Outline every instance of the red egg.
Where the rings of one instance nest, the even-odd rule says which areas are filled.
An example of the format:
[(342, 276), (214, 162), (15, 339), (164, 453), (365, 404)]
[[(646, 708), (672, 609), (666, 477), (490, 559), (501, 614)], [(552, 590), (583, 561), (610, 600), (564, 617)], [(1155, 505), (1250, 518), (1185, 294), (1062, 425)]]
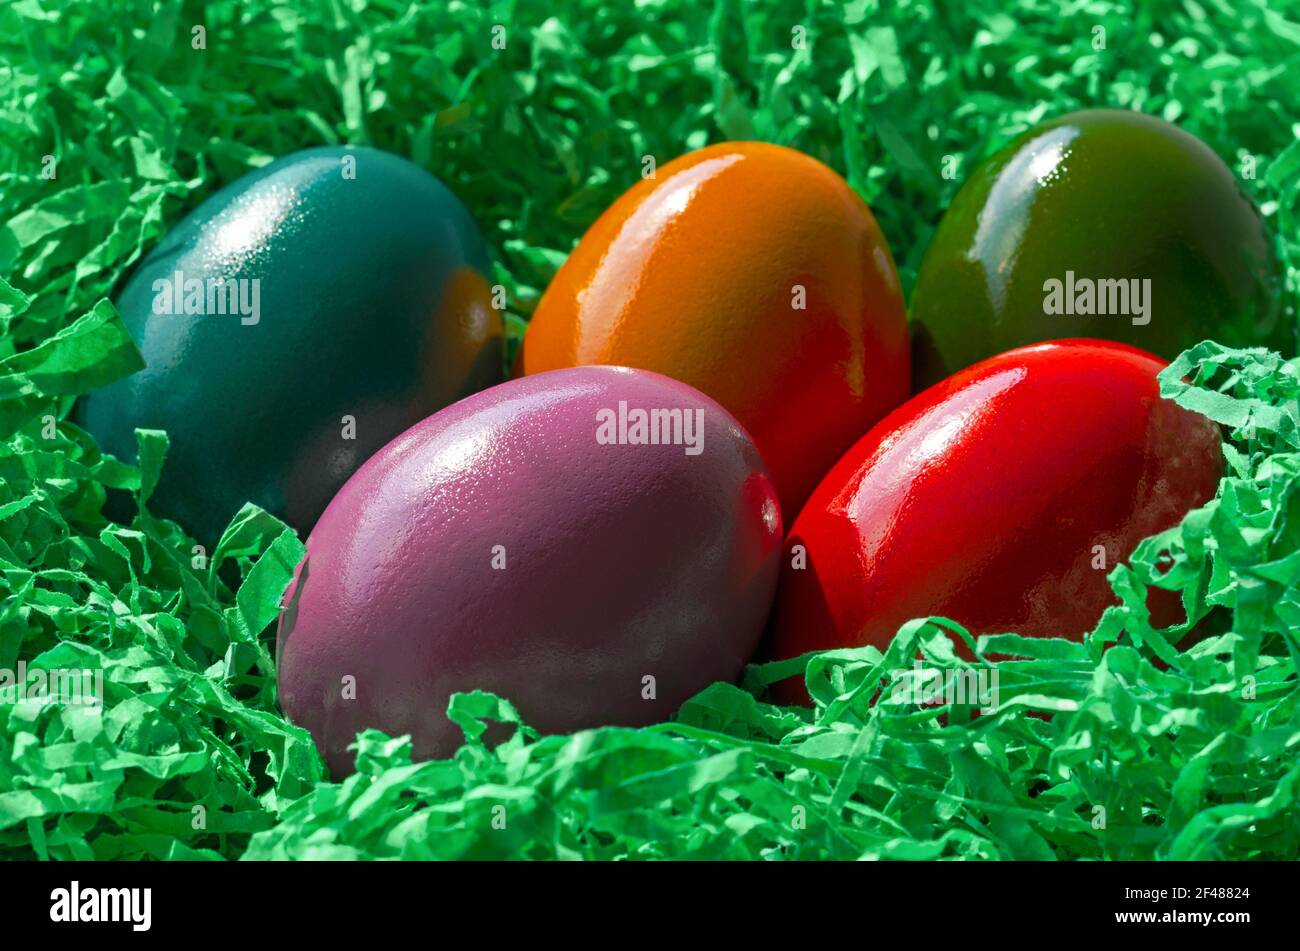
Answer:
[(1157, 378), (1165, 361), (1128, 345), (1089, 340), (1067, 340), (1019, 348), (974, 365), (914, 397), (875, 426), (829, 471), (790, 530), (769, 643), (770, 653), (782, 658), (820, 649), (874, 645), (884, 648), (906, 620), (933, 615), (953, 618), (975, 634), (1006, 632), (1077, 639), (1095, 627), (1105, 607), (1116, 602), (1106, 574), (1144, 538), (1176, 525), (1188, 511), (1212, 499), (1223, 468), (1217, 425), (1160, 397)]

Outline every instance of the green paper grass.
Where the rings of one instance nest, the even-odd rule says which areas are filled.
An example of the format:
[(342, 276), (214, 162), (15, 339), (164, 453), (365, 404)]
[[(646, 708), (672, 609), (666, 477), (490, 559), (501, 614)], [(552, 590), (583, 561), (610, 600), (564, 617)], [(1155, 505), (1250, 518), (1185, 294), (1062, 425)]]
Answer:
[[(131, 268), (183, 214), (218, 187), (288, 151), (315, 144), (366, 143), (409, 156), (444, 179), (475, 213), (495, 251), (515, 339), (547, 282), (587, 225), (640, 174), (644, 155), (662, 161), (715, 140), (753, 137), (793, 145), (835, 166), (874, 207), (909, 289), (931, 232), (967, 172), (1015, 133), (1066, 110), (1103, 104), (1159, 114), (1201, 137), (1237, 170), (1277, 236), (1292, 321), (1300, 264), (1299, 7), (1248, 0), (915, 3), (553, 0), (531, 3), (126, 0), (108, 9), (88, 0), (16, 0), (0, 14), (0, 669), (87, 669), (102, 677), (103, 706), (0, 704), (0, 856), (7, 858), (1290, 858), (1300, 857), (1300, 716), (1296, 704), (1300, 613), (1300, 369), (1275, 355), (1198, 346), (1164, 374), (1165, 395), (1224, 423), (1229, 470), (1215, 499), (1111, 572), (1118, 603), (1083, 643), (999, 635), (970, 642), (978, 655), (1015, 656), (992, 665), (955, 656), (945, 631), (970, 639), (954, 620), (909, 623), (884, 653), (868, 647), (750, 669), (743, 686), (714, 684), (665, 725), (538, 738), (505, 700), (474, 692), (454, 697), (450, 711), (468, 739), (452, 760), (411, 765), (405, 739), (362, 734), (357, 776), (332, 784), (308, 735), (282, 719), (274, 697), (273, 620), (302, 543), (277, 520), (250, 506), (237, 516), (216, 550), (199, 557), (182, 528), (153, 517), (147, 501), (166, 455), (166, 434), (141, 431), (139, 467), (106, 457), (65, 417), (75, 396), (136, 369), (140, 360), (108, 298)], [(913, 680), (918, 651), (927, 670), (999, 677), (996, 709), (886, 701)], [(1143, 603), (1151, 585), (1180, 591), (1189, 616), (1212, 636), (1180, 651), (1181, 629), (1152, 629)], [(779, 708), (760, 701), (766, 683), (806, 671), (815, 709)], [(126, 526), (101, 514), (107, 491), (131, 493), (137, 516)], [(509, 739), (491, 748), (481, 740), (490, 720), (514, 725)]]

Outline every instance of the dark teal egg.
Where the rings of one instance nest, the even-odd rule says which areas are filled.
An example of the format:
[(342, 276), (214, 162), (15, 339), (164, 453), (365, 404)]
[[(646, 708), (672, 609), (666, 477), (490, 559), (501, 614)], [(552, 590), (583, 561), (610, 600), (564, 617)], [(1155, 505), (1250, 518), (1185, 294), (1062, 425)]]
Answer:
[(437, 409), (501, 380), (501, 315), (492, 307), (488, 248), (465, 208), (437, 179), (403, 158), (363, 147), (328, 147), (295, 152), (229, 185), (188, 215), (139, 266), (117, 303), (147, 367), (83, 399), (79, 419), (106, 451), (133, 460), (136, 427), (167, 430), (172, 446), (150, 510), (178, 521), (204, 542), (213, 543), (241, 505), (251, 500), (306, 533), (353, 470), (392, 438)]

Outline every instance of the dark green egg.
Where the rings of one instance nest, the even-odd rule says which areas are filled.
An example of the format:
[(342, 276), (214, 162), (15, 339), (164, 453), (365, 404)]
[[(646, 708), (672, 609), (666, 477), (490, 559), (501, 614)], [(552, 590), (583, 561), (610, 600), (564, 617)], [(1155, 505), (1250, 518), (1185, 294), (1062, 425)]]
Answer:
[(962, 187), (940, 225), (920, 269), (911, 307), (917, 380), (922, 386), (995, 354), (1030, 343), (1078, 336), (1127, 342), (1168, 359), (1207, 337), (1229, 346), (1264, 346), (1295, 353), (1295, 327), (1284, 324), (1280, 299), (1280, 268), (1264, 222), (1225, 163), (1197, 138), (1160, 119), (1128, 111), (1098, 110), (1070, 114), (1031, 130), (988, 159)]
[(133, 460), (135, 427), (167, 430), (172, 446), (150, 510), (175, 519), (210, 545), (244, 503), (252, 500), (306, 534), (337, 490), (361, 463), (395, 436), (441, 407), (502, 379), (501, 318), (492, 305), (489, 252), (467, 210), (437, 179), (403, 158), (364, 147), (311, 148), (282, 158), (218, 191), (179, 223), (132, 275), (117, 302), (147, 367), (83, 399), (78, 418), (108, 452)]

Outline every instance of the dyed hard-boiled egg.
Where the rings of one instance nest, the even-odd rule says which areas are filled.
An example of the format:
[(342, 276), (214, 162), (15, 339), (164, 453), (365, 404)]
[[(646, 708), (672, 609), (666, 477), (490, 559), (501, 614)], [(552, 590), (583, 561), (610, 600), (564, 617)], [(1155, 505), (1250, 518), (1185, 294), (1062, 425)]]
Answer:
[(657, 371), (695, 386), (731, 411), (752, 436), (773, 474), (786, 516), (790, 519), (827, 468), (871, 425), (908, 396), (910, 371), (904, 303), (891, 253), (867, 205), (836, 172), (803, 153), (770, 144), (730, 142), (704, 148), (675, 159), (625, 193), (592, 226), (554, 278), (532, 318), (524, 340), (520, 364), (525, 374), (584, 364), (619, 364)]
[(513, 701), (528, 724), (552, 734), (605, 724), (638, 725), (665, 719), (708, 683), (736, 678), (759, 642), (778, 575), (782, 522), (773, 484), (753, 443), (729, 413), (699, 391), (655, 373), (614, 367), (583, 367), (524, 377), (476, 394), (419, 423), (378, 452), (344, 486), (313, 530), (280, 619), (278, 645), (279, 700), (290, 719), (310, 730), (335, 773), (351, 769), (348, 746), (363, 727), (410, 735), (417, 758), (447, 756), (463, 739), (445, 713), (452, 692), (487, 689)]
[(1097, 110), (1069, 114), (1027, 132), (983, 163), (963, 186), (941, 222), (919, 272), (911, 309), (918, 385), (927, 385), (987, 357), (1024, 344), (1073, 337), (1113, 339), (1136, 345), (1169, 360), (1207, 337), (1230, 346), (1267, 346), (1291, 356), (1296, 346), (1295, 328), (1285, 324), (1280, 303), (1280, 270), (1265, 224), (1224, 162), (1200, 140), (1163, 120), (1126, 110)]
[(343, 482), (369, 455), (412, 424), (450, 402), (501, 379), (501, 318), (491, 305), (489, 253), (464, 207), (438, 180), (405, 159), (370, 148), (311, 148), (282, 158), (220, 190), (181, 221), (138, 268), (117, 300), (147, 367), (85, 398), (78, 418), (108, 452), (132, 459), (136, 427), (165, 429), (172, 446), (151, 506), (211, 545), (244, 502), (254, 501), (306, 533)]
[(769, 645), (775, 657), (792, 657), (811, 650), (886, 644), (909, 619), (936, 615), (955, 619), (975, 634), (1000, 633), (1078, 638), (1093, 628), (1114, 597), (1106, 576), (1142, 539), (1176, 525), (1187, 512), (1213, 498), (1222, 467), (1219, 431), (1213, 422), (1160, 397), (1157, 376), (1165, 361), (1126, 345), (1104, 341), (1074, 340), (1031, 345), (981, 362), (913, 398), (877, 425), (831, 470), (810, 499), (789, 533)]

